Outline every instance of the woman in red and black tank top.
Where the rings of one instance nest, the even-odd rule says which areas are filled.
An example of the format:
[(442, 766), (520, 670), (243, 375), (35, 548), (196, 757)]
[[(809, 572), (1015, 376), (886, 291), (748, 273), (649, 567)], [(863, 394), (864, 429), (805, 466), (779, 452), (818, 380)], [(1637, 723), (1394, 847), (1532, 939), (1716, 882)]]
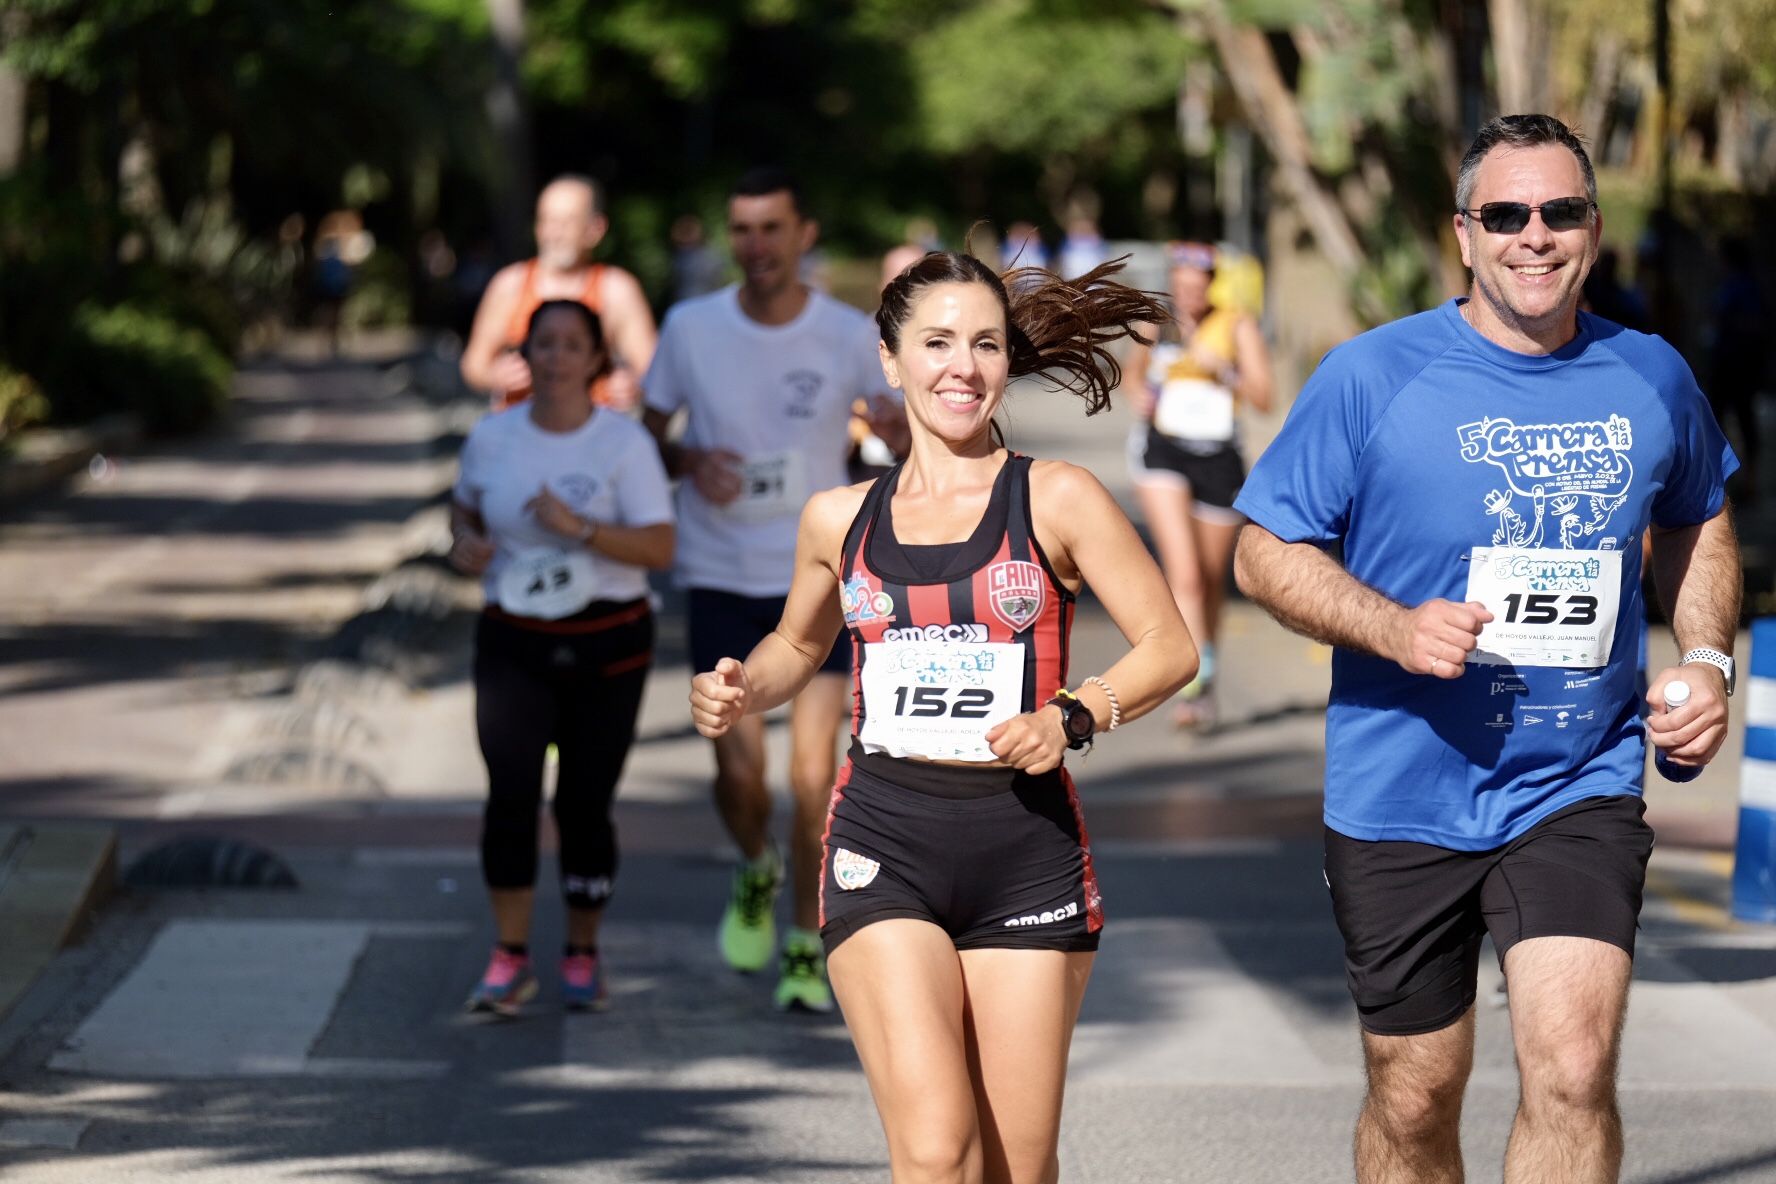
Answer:
[[(904, 391), (912, 445), (907, 461), (874, 483), (819, 492), (802, 513), (795, 577), (780, 625), (742, 662), (731, 656), (693, 680), (692, 715), (704, 735), (720, 735), (741, 716), (785, 703), (815, 673), (841, 626), (856, 649), (853, 745), (828, 811), (820, 926), (833, 980), (883, 1122), (897, 1179), (918, 1162), (961, 1163), (965, 1179), (1052, 1182), (1066, 1054), (1104, 916), (1078, 799), (1063, 754), (1160, 705), (1196, 671), (1197, 653), (1161, 575), (1122, 511), (1090, 472), (1058, 461), (1034, 461), (1004, 449), (993, 418), (1012, 376), (1045, 373), (1101, 410), (1118, 378), (1105, 347), (1160, 310), (1149, 297), (1115, 282), (1116, 263), (1069, 282), (1030, 268), (1003, 279), (968, 255), (929, 254), (887, 286), (877, 318), (886, 377)], [(1067, 692), (1070, 629), (1079, 588), (1088, 581), (1131, 646), (1116, 663)]]
[[(1055, 574), (1035, 537), (1030, 514), (1030, 457), (1008, 454), (993, 481), (985, 514), (971, 535), (961, 543), (920, 546), (897, 539), (892, 518), (893, 499), (905, 466), (899, 465), (871, 486), (845, 540), (840, 570), (847, 627), (854, 645), (853, 736), (860, 740), (852, 759), (890, 746), (863, 743), (882, 733), (881, 718), (871, 718), (864, 689), (871, 646), (891, 642), (949, 645), (1014, 645), (1022, 648), (1019, 671), (978, 671), (983, 687), (957, 701), (964, 712), (984, 697), (987, 678), (995, 674), (1018, 693), (993, 707), (977, 706), (983, 720), (1035, 711), (1066, 685), (1068, 644), (1076, 595)], [(890, 616), (868, 611), (862, 598), (884, 596), (899, 609)], [(978, 755), (950, 754), (955, 760), (990, 759), (982, 727), (971, 739)], [(874, 705), (877, 713), (908, 715), (907, 695), (894, 695), (895, 702)], [(924, 759), (944, 759), (927, 752)]]

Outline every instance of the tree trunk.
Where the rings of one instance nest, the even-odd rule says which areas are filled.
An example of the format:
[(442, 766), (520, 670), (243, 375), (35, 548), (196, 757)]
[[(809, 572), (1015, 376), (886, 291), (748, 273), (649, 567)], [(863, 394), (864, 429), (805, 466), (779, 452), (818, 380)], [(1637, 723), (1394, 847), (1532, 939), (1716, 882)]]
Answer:
[(1540, 0), (1488, 0), (1494, 62), (1501, 112), (1509, 114), (1547, 111), (1551, 100), (1549, 92), (1551, 30), (1547, 12)]
[[(1308, 134), (1295, 97), (1286, 85), (1271, 47), (1260, 29), (1231, 24), (1215, 5), (1203, 13), (1225, 74), (1246, 115), (1246, 123), (1262, 137), (1274, 165), (1275, 176), (1336, 273), (1353, 288), (1364, 265), (1364, 252), (1357, 234), (1334, 193), (1312, 168)], [(1359, 311), (1370, 320), (1382, 319), (1382, 310), (1366, 307)]]
[(1595, 165), (1607, 165), (1611, 129), (1608, 125), (1610, 106), (1618, 85), (1622, 64), (1622, 37), (1615, 32), (1604, 32), (1591, 48), (1592, 56), (1589, 87), (1580, 107), (1578, 132), (1586, 138)]
[(26, 87), (23, 77), (8, 67), (0, 64), (0, 178), (12, 175), (23, 161), (26, 107)]
[[(12, 175), (22, 163), (25, 139), (27, 106), (27, 90), (25, 78), (15, 69), (0, 61), (0, 178)], [(16, 37), (23, 31), (23, 14), (18, 12), (0, 14), (0, 45)]]
[(528, 109), (523, 96), (520, 70), (525, 46), (524, 0), (487, 0), (493, 33), (496, 73), (485, 100), (496, 148), (495, 180), (496, 224), (501, 255), (509, 260), (526, 253), (534, 188)]

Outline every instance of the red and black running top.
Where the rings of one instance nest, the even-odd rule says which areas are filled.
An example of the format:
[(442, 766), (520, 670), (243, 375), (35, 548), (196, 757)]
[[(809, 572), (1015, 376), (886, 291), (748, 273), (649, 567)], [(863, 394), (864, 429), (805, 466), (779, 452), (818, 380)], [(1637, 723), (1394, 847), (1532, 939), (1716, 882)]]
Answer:
[(1030, 509), (1029, 456), (1010, 454), (996, 477), (986, 512), (970, 537), (961, 543), (910, 546), (896, 540), (892, 519), (892, 498), (904, 466), (900, 464), (873, 484), (847, 534), (842, 555), (841, 603), (853, 647), (853, 736), (860, 732), (870, 706), (864, 702), (863, 677), (867, 643), (903, 640), (1014, 643), (1024, 646), (1022, 712), (1032, 712), (1066, 686), (1070, 633), (1076, 598), (1058, 578), (1035, 537)]

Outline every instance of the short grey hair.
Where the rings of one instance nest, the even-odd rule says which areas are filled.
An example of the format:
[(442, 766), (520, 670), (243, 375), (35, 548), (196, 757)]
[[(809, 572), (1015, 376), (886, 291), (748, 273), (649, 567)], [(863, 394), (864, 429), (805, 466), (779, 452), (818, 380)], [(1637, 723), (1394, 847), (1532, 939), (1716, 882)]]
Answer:
[(588, 193), (592, 215), (596, 217), (605, 216), (606, 199), (603, 187), (596, 179), (588, 175), (570, 172), (560, 174), (554, 177), (544, 186), (544, 190), (559, 185), (569, 185), (583, 188)]
[(1524, 148), (1551, 144), (1567, 148), (1577, 158), (1585, 181), (1587, 198), (1595, 205), (1597, 198), (1597, 188), (1594, 170), (1583, 143), (1576, 133), (1555, 117), (1544, 114), (1515, 114), (1496, 117), (1482, 127), (1461, 161), (1457, 176), (1455, 193), (1457, 209), (1465, 212), (1470, 206), (1476, 184), (1478, 170), (1485, 157), (1496, 147)]

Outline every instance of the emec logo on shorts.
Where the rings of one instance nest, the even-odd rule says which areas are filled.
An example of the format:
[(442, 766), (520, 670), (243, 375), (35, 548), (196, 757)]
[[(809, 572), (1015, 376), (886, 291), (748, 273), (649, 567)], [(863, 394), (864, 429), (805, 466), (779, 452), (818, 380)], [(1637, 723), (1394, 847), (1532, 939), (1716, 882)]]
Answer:
[(1077, 916), (1079, 909), (1077, 902), (1070, 902), (1058, 908), (1034, 914), (1027, 914), (1010, 918), (1003, 922), (1003, 927), (1023, 927), (1049, 924)]
[(880, 862), (843, 848), (835, 848), (833, 852), (832, 865), (835, 880), (840, 888), (848, 891), (863, 888), (873, 881), (880, 869)]

